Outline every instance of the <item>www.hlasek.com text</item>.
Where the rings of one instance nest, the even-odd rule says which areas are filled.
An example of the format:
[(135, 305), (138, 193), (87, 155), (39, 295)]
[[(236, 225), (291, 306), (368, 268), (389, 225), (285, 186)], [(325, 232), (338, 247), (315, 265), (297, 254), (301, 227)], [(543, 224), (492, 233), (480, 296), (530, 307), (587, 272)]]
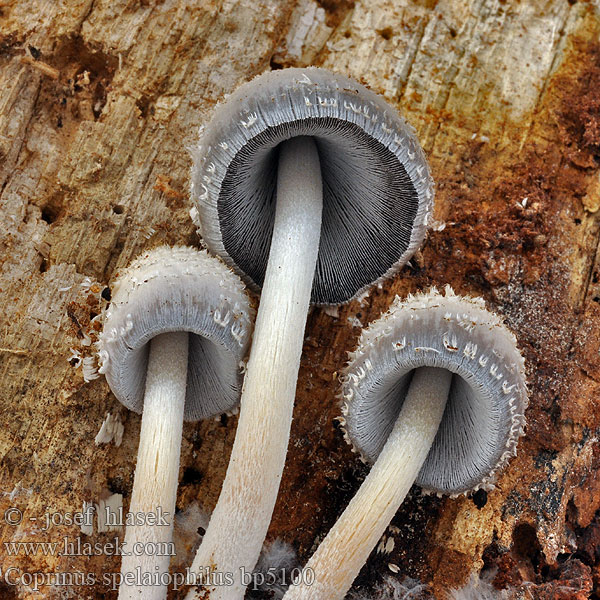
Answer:
[(45, 541), (11, 542), (3, 542), (3, 547), (7, 556), (34, 556), (38, 555), (51, 556), (162, 556), (176, 556), (175, 546), (174, 542), (137, 542), (129, 545), (118, 537), (110, 542), (90, 542), (80, 537), (72, 538), (65, 536), (61, 541), (49, 542)]

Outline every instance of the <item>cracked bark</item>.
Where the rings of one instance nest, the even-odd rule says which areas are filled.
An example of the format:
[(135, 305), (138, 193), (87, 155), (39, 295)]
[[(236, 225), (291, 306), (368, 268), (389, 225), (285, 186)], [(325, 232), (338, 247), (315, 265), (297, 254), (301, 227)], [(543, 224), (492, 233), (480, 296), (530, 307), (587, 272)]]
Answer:
[[(392, 554), (374, 554), (356, 584), (371, 587), (396, 563), (401, 573), (431, 583), (438, 596), (484, 566), (498, 568), (496, 583), (517, 589), (525, 580), (540, 599), (559, 583), (575, 598), (592, 597), (598, 569), (594, 550), (599, 528), (594, 514), (600, 505), (598, 430), (600, 284), (598, 203), (600, 50), (594, 42), (600, 29), (597, 8), (592, 3), (542, 2), (395, 2), (229, 1), (199, 3), (183, 0), (26, 2), (9, 0), (0, 6), (0, 286), (4, 309), (0, 316), (1, 462), (0, 515), (13, 506), (24, 513), (18, 526), (0, 519), (1, 541), (112, 541), (118, 532), (82, 534), (79, 528), (62, 523), (43, 533), (36, 519), (48, 512), (71, 513), (120, 492), (129, 505), (140, 419), (121, 408), (101, 378), (86, 382), (70, 349), (84, 357), (92, 355), (96, 316), (103, 307), (102, 293), (115, 273), (143, 250), (164, 243), (199, 244), (189, 217), (187, 150), (216, 102), (245, 80), (271, 67), (317, 64), (362, 80), (398, 107), (417, 130), (437, 180), (436, 226), (415, 266), (333, 316), (318, 308), (309, 317), (288, 461), (270, 535), (293, 543), (303, 562), (357, 488), (365, 471), (345, 446), (333, 420), (338, 413), (336, 374), (359, 335), (349, 316), (368, 324), (396, 295), (450, 282), (458, 292), (482, 295), (515, 331), (528, 362), (531, 391), (528, 432), (515, 459), (480, 509), (472, 499), (441, 500), (412, 494), (394, 520)], [(236, 419), (185, 425), (177, 508), (210, 511), (216, 501), (235, 432)], [(10, 555), (1, 547), (2, 597), (40, 597), (15, 579), (21, 573), (92, 573), (95, 585), (44, 586), (43, 597), (106, 597), (102, 574), (119, 572), (118, 556), (83, 557)], [(94, 438), (108, 411), (125, 422), (124, 444), (95, 446)], [(186, 564), (197, 535), (180, 535), (176, 570)], [(564, 566), (566, 558), (580, 566), (575, 575)]]

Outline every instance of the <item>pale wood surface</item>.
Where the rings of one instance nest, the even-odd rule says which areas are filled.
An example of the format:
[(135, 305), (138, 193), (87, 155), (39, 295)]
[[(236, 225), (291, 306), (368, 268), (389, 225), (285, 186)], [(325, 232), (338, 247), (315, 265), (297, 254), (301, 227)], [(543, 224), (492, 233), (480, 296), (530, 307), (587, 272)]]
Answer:
[[(375, 557), (362, 582), (376, 582), (392, 562), (404, 573), (434, 584), (440, 599), (448, 586), (461, 584), (487, 561), (517, 583), (519, 578), (541, 584), (540, 561), (555, 569), (549, 580), (563, 577), (558, 558), (576, 552), (600, 505), (600, 489), (597, 479), (600, 375), (597, 255), (600, 196), (597, 144), (568, 127), (582, 115), (577, 98), (597, 80), (600, 8), (592, 2), (453, 1), (437, 2), (270, 0), (207, 1), (179, 0), (5, 0), (0, 3), (0, 335), (1, 429), (0, 517), (11, 506), (23, 511), (23, 523), (13, 526), (0, 519), (1, 541), (60, 541), (80, 537), (79, 527), (64, 525), (44, 533), (33, 519), (49, 512), (69, 513), (121, 492), (129, 503), (140, 418), (121, 408), (102, 378), (84, 381), (82, 368), (70, 365), (71, 347), (85, 356), (93, 355), (94, 324), (89, 321), (105, 306), (100, 294), (117, 271), (143, 250), (164, 243), (199, 244), (189, 217), (189, 147), (215, 104), (240, 83), (273, 66), (320, 65), (362, 80), (399, 108), (416, 129), (437, 180), (436, 229), (412, 267), (365, 299), (340, 310), (338, 318), (318, 308), (310, 314), (289, 460), (271, 533), (296, 545), (303, 561), (327, 530), (364, 473), (332, 422), (337, 413), (335, 377), (360, 332), (347, 317), (357, 317), (364, 325), (384, 310), (395, 294), (451, 282), (459, 292), (482, 295), (513, 327), (526, 354), (532, 391), (528, 432), (518, 455), (480, 511), (470, 499), (442, 500), (414, 496), (396, 517), (396, 548), (389, 557)], [(195, 502), (206, 512), (214, 507), (235, 432), (235, 420), (185, 425), (178, 508), (184, 510)], [(24, 572), (118, 572), (119, 557), (10, 556), (0, 547), (0, 569), (16, 567)], [(125, 427), (122, 446), (93, 444), (107, 411), (119, 415)], [(43, 587), (43, 598), (102, 598), (107, 591), (100, 582), (95, 586)], [(40, 598), (25, 586), (0, 584), (1, 598)], [(532, 541), (536, 559), (520, 550), (519, 537)], [(115, 533), (94, 533), (83, 541), (112, 541)], [(579, 589), (589, 589), (590, 570), (585, 567)]]

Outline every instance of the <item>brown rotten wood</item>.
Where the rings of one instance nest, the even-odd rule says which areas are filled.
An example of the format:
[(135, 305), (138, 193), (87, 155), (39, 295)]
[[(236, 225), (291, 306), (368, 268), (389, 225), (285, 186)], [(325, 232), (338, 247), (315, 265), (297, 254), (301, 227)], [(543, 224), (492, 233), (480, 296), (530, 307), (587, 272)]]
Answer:
[[(336, 313), (315, 308), (309, 317), (288, 461), (270, 533), (295, 545), (303, 562), (336, 519), (366, 471), (344, 444), (338, 428), (337, 374), (363, 325), (377, 317), (396, 295), (450, 282), (458, 293), (482, 295), (516, 333), (527, 361), (531, 395), (527, 431), (516, 458), (487, 497), (440, 499), (412, 494), (394, 519), (392, 554), (374, 554), (356, 584), (370, 588), (386, 574), (399, 578), (408, 575), (429, 583), (438, 597), (483, 567), (497, 567), (495, 586), (526, 589), (536, 598), (596, 598), (600, 495), (597, 399), (600, 395), (600, 267), (598, 263), (600, 188), (600, 16), (593, 2), (417, 2), (403, 7), (391, 0), (337, 2), (242, 0), (237, 2), (65, 0), (61, 2), (6, 0), (0, 3), (0, 286), (3, 309), (0, 315), (0, 456), (0, 536), (2, 541), (111, 543), (122, 531), (85, 534), (67, 521), (42, 532), (44, 512), (66, 515), (119, 493), (129, 505), (140, 418), (123, 410), (102, 378), (85, 381), (76, 355), (91, 356), (107, 285), (116, 272), (143, 250), (165, 243), (199, 244), (189, 218), (188, 152), (215, 103), (240, 83), (269, 68), (317, 64), (361, 80), (398, 107), (415, 128), (428, 155), (437, 184), (436, 223), (420, 256), (396, 278)], [(119, 558), (106, 549), (96, 557), (53, 555), (40, 549), (28, 557), (22, 546), (14, 557), (0, 546), (1, 598), (37, 598), (23, 573), (68, 574), (41, 588), (42, 597), (110, 598), (102, 574), (119, 572)], [(236, 418), (185, 426), (177, 508), (188, 513), (193, 505), (208, 513), (215, 504), (235, 432)], [(94, 439), (108, 412), (125, 424), (124, 443), (95, 445)], [(197, 535), (180, 535), (176, 569), (182, 569)]]

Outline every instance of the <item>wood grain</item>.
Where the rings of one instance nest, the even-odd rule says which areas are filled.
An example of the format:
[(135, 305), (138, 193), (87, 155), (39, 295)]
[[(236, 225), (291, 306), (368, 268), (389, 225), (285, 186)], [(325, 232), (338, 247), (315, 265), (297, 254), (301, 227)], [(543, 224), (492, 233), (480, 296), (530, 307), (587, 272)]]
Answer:
[[(309, 316), (289, 458), (270, 534), (293, 544), (304, 562), (357, 487), (366, 470), (345, 446), (333, 419), (338, 413), (336, 376), (360, 331), (354, 318), (365, 324), (379, 315), (396, 295), (450, 282), (458, 292), (483, 296), (514, 330), (527, 360), (531, 394), (527, 432), (517, 455), (481, 509), (470, 499), (436, 499), (413, 493), (394, 519), (395, 549), (388, 555), (374, 554), (356, 584), (370, 590), (396, 563), (401, 573), (428, 582), (438, 598), (482, 568), (497, 568), (495, 585), (527, 590), (535, 598), (593, 598), (599, 575), (596, 556), (600, 499), (599, 465), (600, 309), (599, 223), (600, 189), (600, 8), (594, 2), (508, 1), (276, 0), (203, 1), (183, 0), (5, 0), (0, 3), (0, 337), (0, 515), (13, 506), (24, 514), (18, 526), (0, 518), (1, 542), (82, 540), (108, 543), (116, 532), (82, 534), (76, 526), (61, 525), (40, 531), (44, 512), (71, 513), (119, 492), (129, 504), (140, 419), (121, 408), (102, 378), (86, 381), (73, 355), (92, 356), (104, 291), (116, 273), (141, 251), (165, 243), (199, 244), (189, 217), (189, 148), (215, 104), (242, 82), (270, 68), (315, 64), (352, 76), (384, 95), (415, 128), (430, 160), (437, 186), (435, 226), (419, 256), (399, 275), (333, 315), (315, 308)], [(11, 556), (0, 547), (0, 594), (4, 598), (116, 598), (101, 581), (103, 573), (119, 572), (118, 556)], [(210, 511), (215, 504), (235, 432), (235, 417), (185, 426), (178, 508)], [(23, 573), (92, 573), (96, 584), (46, 585), (38, 592), (12, 581)], [(122, 446), (93, 441), (107, 413), (117, 414), (126, 426)], [(181, 534), (179, 570), (198, 536)]]

